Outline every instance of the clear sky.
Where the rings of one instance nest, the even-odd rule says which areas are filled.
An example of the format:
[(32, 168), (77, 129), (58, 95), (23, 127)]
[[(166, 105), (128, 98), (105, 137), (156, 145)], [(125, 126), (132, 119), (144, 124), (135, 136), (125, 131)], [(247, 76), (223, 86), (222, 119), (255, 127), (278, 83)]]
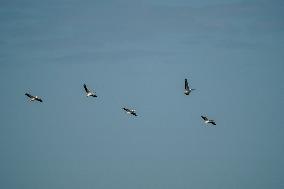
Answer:
[[(280, 189), (284, 188), (284, 123), (283, 119), (284, 93), (284, 51), (284, 0), (169, 0), (108, 0), (104, 1), (84, 0), (1, 0), (0, 5), (0, 82), (1, 86), (0, 105), (0, 189), (79, 189), (189, 189), (245, 189)], [(88, 98), (84, 96), (83, 82), (96, 91), (99, 98)], [(189, 96), (182, 95), (185, 77), (196, 90)], [(27, 92), (42, 97), (43, 103), (30, 103), (24, 95)], [(217, 127), (205, 127), (200, 115), (206, 115), (216, 121)], [(137, 109), (138, 117), (131, 117), (121, 110), (122, 105)]]

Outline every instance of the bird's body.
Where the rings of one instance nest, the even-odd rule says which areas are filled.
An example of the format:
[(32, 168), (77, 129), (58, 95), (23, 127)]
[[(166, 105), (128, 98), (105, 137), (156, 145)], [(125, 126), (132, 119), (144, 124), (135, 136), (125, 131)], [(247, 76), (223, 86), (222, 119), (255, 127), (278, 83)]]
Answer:
[(187, 79), (185, 79), (185, 83), (184, 94), (186, 95), (188, 95), (194, 90), (196, 89), (191, 89), (188, 83)]
[(209, 124), (209, 123), (213, 125), (216, 125), (215, 121), (207, 118), (206, 116), (201, 116), (204, 121), (204, 123)]
[(29, 97), (31, 102), (34, 101), (44, 102), (42, 100), (42, 99), (37, 96), (34, 96), (28, 93), (25, 93), (26, 96)]
[(87, 97), (92, 96), (93, 97), (97, 97), (96, 93), (91, 91), (87, 88), (86, 84), (83, 85), (83, 86), (85, 90), (86, 94)]
[(135, 113), (137, 112), (133, 109), (131, 109), (123, 107), (122, 109), (126, 111), (127, 114), (132, 114), (130, 115), (139, 116)]

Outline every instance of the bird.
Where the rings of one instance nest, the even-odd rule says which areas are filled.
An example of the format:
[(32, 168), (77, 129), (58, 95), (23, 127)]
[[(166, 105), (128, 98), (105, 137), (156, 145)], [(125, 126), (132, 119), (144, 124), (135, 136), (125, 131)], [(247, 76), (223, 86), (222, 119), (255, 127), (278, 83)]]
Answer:
[(37, 100), (35, 101), (43, 102), (42, 99), (37, 96), (34, 96), (28, 93), (25, 93), (26, 96), (29, 97), (31, 102)]
[(207, 118), (206, 116), (201, 116), (204, 121), (204, 123), (208, 124), (209, 123), (214, 124), (212, 125), (216, 125), (215, 121)]
[(92, 96), (93, 97), (97, 97), (96, 93), (91, 91), (87, 88), (86, 84), (83, 85), (85, 90), (86, 94), (87, 97)]
[(192, 91), (196, 89), (191, 89), (189, 86), (187, 79), (185, 79), (185, 86), (184, 93), (185, 95), (189, 95), (191, 92)]
[(130, 115), (139, 116), (136, 114), (136, 110), (123, 107), (122, 109), (125, 110), (127, 114), (132, 114)]

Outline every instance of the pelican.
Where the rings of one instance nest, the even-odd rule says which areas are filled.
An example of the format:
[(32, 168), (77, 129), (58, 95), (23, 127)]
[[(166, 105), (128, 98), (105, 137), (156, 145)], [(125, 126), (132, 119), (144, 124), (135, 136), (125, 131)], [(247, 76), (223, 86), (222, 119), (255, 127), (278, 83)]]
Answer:
[(31, 102), (37, 100), (35, 101), (43, 102), (42, 99), (37, 96), (34, 96), (30, 94), (26, 93), (24, 94), (28, 97), (29, 97)]
[(132, 115), (137, 116), (136, 111), (136, 110), (123, 107), (122, 109), (126, 111), (127, 114), (131, 114)]
[(209, 123), (210, 123), (214, 125), (216, 125), (215, 121), (213, 120), (208, 119), (206, 116), (201, 116), (204, 121), (204, 123), (208, 124)]
[(185, 95), (189, 95), (191, 92), (192, 91), (196, 89), (191, 89), (189, 86), (187, 79), (185, 79), (185, 86), (184, 93)]
[(97, 97), (96, 93), (91, 91), (87, 88), (86, 84), (83, 85), (85, 90), (86, 94), (87, 97), (92, 96), (93, 97)]

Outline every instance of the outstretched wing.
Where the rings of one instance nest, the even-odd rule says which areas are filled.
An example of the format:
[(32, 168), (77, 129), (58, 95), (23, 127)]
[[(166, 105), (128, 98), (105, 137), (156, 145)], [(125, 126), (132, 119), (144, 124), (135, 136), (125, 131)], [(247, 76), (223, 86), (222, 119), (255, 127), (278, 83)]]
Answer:
[(216, 125), (215, 121), (213, 120), (211, 120), (208, 122), (214, 125)]
[(131, 111), (127, 108), (123, 107), (122, 109), (128, 112), (129, 112)]
[(185, 79), (185, 90), (188, 90), (189, 89), (189, 85), (187, 79)]
[(35, 97), (27, 93), (24, 94), (30, 98), (34, 98)]
[(136, 112), (131, 112), (132, 115), (137, 116)]
[(43, 102), (41, 98), (36, 98), (35, 100), (40, 101), (38, 102)]
[(90, 92), (86, 85), (87, 84), (84, 84), (84, 88), (87, 94), (88, 93)]
[(209, 119), (207, 117), (203, 116), (201, 116), (204, 121), (207, 121)]

